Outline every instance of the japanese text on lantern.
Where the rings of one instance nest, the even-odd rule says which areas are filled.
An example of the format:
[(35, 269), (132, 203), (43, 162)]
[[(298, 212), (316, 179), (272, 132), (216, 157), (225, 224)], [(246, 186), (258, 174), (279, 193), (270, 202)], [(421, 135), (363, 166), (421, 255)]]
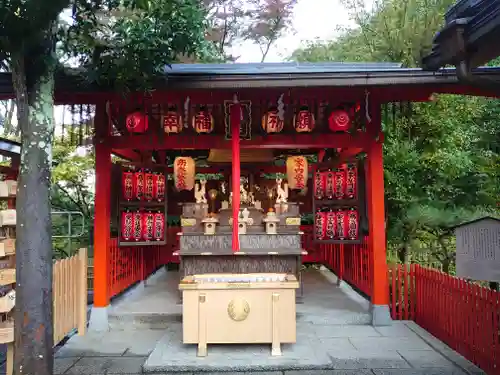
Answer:
[(283, 128), (283, 122), (279, 116), (278, 112), (274, 110), (270, 110), (263, 118), (262, 125), (265, 131), (269, 133), (280, 133)]
[(185, 159), (179, 158), (181, 159), (176, 160), (177, 172), (177, 186), (178, 190), (182, 190), (187, 188), (186, 182), (187, 168), (187, 162)]
[(180, 118), (176, 112), (172, 111), (168, 111), (163, 117), (163, 123), (164, 131), (167, 133), (177, 133), (181, 132), (182, 128), (182, 122)]
[(201, 111), (194, 116), (194, 127), (196, 132), (201, 133), (208, 133), (212, 132), (213, 128), (213, 124), (212, 117), (209, 112)]
[(295, 177), (294, 175), (295, 181), (295, 185), (297, 189), (303, 189), (305, 186), (305, 181), (306, 179), (304, 175), (305, 167), (304, 159), (302, 158), (295, 158), (294, 161), (294, 165)]
[(313, 130), (315, 124), (314, 123), (314, 118), (312, 114), (307, 110), (302, 110), (297, 113), (297, 115), (295, 123), (295, 128), (297, 132), (309, 132)]

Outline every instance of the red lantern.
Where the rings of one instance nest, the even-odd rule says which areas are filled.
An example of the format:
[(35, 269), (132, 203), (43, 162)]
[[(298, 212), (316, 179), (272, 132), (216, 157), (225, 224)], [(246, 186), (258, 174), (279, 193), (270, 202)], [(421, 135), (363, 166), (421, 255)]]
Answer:
[(357, 210), (353, 209), (350, 209), (347, 213), (348, 238), (351, 240), (355, 240), (358, 238), (359, 224), (359, 218)]
[(346, 180), (346, 170), (344, 165), (343, 165), (335, 171), (334, 176), (334, 197), (337, 199), (343, 199), (345, 194)]
[(130, 114), (126, 117), (126, 126), (129, 132), (134, 133), (143, 133), (148, 129), (149, 123), (148, 116), (145, 114), (141, 112), (137, 111)]
[(330, 170), (326, 172), (322, 172), (324, 173), (325, 187), (325, 194), (328, 199), (333, 199), (335, 190), (334, 189), (335, 177), (334, 173)]
[(154, 185), (153, 174), (149, 172), (145, 172), (147, 173), (144, 173), (144, 198), (147, 202), (153, 200), (154, 196)]
[(316, 239), (320, 240), (325, 239), (326, 233), (326, 224), (327, 214), (326, 212), (322, 212), (318, 210), (315, 215), (315, 233)]
[(344, 240), (347, 236), (347, 232), (348, 227), (346, 211), (340, 210), (335, 213), (336, 215), (336, 238), (340, 240)]
[(142, 239), (145, 241), (150, 241), (153, 239), (154, 223), (154, 214), (150, 212), (147, 212), (142, 214)]
[(133, 231), (133, 215), (130, 211), (125, 211), (121, 213), (121, 236), (124, 241), (130, 241), (132, 237)]
[(349, 164), (347, 167), (346, 188), (346, 197), (350, 199), (354, 199), (356, 197), (357, 193), (357, 166), (354, 164)]
[(144, 174), (142, 171), (138, 171), (134, 173), (134, 195), (136, 199), (140, 201), (144, 198), (145, 183), (144, 182)]
[(335, 237), (336, 216), (334, 211), (330, 211), (326, 213), (326, 228), (325, 233), (326, 231), (326, 237), (332, 239)]
[(133, 195), (134, 190), (133, 188), (134, 184), (133, 179), (133, 173), (128, 171), (124, 171), (123, 173), (122, 171), (122, 190), (123, 198), (128, 201), (132, 200), (134, 193)]
[(314, 177), (314, 193), (315, 199), (320, 200), (325, 196), (325, 184), (324, 175), (321, 171), (316, 171)]
[(198, 112), (197, 112), (195, 116), (193, 117), (192, 122), (193, 127), (197, 133), (203, 133), (207, 134), (212, 132), (214, 128), (214, 119), (211, 113), (206, 110), (202, 110)]
[(158, 241), (162, 241), (164, 238), (165, 219), (164, 214), (163, 214), (159, 212), (154, 214), (154, 221), (153, 236), (154, 240)]
[(162, 125), (165, 133), (169, 134), (172, 133), (176, 134), (181, 132), (183, 128), (182, 116), (180, 115), (176, 112), (172, 110), (168, 110), (162, 117)]
[(137, 211), (133, 213), (133, 229), (132, 238), (136, 241), (140, 241), (142, 237), (142, 213), (139, 211)]
[(294, 121), (293, 119), (294, 126), (296, 131), (300, 133), (303, 132), (310, 132), (314, 129), (315, 125), (315, 118), (313, 113), (312, 113), (307, 109), (301, 109), (294, 117)]
[(154, 191), (153, 195), (156, 200), (160, 202), (164, 200), (165, 198), (165, 176), (162, 174), (154, 174), (153, 177), (153, 185)]
[(346, 132), (350, 129), (351, 121), (348, 112), (341, 110), (334, 110), (330, 115), (328, 121), (330, 130), (334, 132)]
[(262, 118), (262, 128), (268, 133), (278, 133), (282, 131), (284, 126), (284, 122), (279, 116), (279, 114), (277, 110), (269, 110)]

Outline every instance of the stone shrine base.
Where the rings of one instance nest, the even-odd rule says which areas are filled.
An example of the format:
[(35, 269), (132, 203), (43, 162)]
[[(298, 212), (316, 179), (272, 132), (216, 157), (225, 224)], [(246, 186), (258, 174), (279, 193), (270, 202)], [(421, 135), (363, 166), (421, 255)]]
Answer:
[[(448, 375), (485, 374), (448, 347), (412, 322), (393, 322), (392, 326), (374, 327), (370, 325), (369, 303), (344, 285), (337, 287), (329, 272), (312, 270), (304, 273), (304, 304), (297, 304), (297, 344), (282, 346), (283, 356), (271, 357), (268, 345), (215, 345), (209, 347), (207, 357), (201, 358), (196, 356), (197, 345), (182, 345), (182, 326), (179, 321), (180, 306), (175, 304), (177, 300), (177, 292), (173, 287), (179, 279), (178, 273), (162, 271), (149, 280), (146, 288), (127, 296), (112, 307), (114, 311), (110, 319), (113, 329), (108, 332), (90, 332), (85, 336), (73, 336), (56, 354), (54, 374), (77, 375), (138, 374), (145, 372), (161, 374), (172, 373), (188, 375), (213, 373), (238, 374), (248, 373), (266, 375), (368, 375)], [(165, 290), (168, 284), (173, 290)], [(148, 320), (148, 310), (152, 318)], [(162, 329), (150, 329), (155, 326)]]

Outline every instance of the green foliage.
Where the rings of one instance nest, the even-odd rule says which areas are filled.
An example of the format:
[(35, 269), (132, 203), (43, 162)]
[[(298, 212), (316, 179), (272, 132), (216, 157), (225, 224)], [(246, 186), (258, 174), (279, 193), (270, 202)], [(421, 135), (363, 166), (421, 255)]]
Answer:
[[(455, 246), (451, 226), (482, 216), (494, 214), (497, 207), (500, 190), (500, 102), (495, 99), (447, 95), (436, 95), (430, 103), (414, 103), (409, 113), (394, 118), (390, 115), (383, 119), (383, 129), (385, 133), (384, 153), (388, 241), (390, 250), (388, 258), (403, 262), (411, 259), (452, 272)], [(444, 13), (455, 0), (387, 0), (376, 2), (372, 11), (367, 11), (361, 0), (343, 0), (357, 26), (353, 29), (344, 30), (339, 38), (328, 42), (315, 41), (294, 52), (289, 59), (299, 61), (362, 61), (397, 62), (410, 67), (418, 66), (422, 58), (430, 49), (433, 36), (442, 25)], [(495, 59), (489, 65), (499, 65), (499, 60)]]

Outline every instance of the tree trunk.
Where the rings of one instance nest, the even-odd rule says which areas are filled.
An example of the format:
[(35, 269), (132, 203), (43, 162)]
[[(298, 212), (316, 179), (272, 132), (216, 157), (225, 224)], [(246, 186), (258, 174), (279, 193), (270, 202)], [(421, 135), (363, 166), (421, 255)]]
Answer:
[(16, 95), (18, 122), (21, 132), (21, 164), (18, 178), (16, 244), (16, 294), (15, 319), (15, 348), (14, 375), (53, 375), (53, 311), (52, 288), (52, 253), (50, 193), (53, 131), (54, 127), (53, 112), (54, 74), (55, 58), (50, 35), (41, 42), (46, 44), (33, 57), (22, 54), (12, 56), (12, 70), (13, 84)]

